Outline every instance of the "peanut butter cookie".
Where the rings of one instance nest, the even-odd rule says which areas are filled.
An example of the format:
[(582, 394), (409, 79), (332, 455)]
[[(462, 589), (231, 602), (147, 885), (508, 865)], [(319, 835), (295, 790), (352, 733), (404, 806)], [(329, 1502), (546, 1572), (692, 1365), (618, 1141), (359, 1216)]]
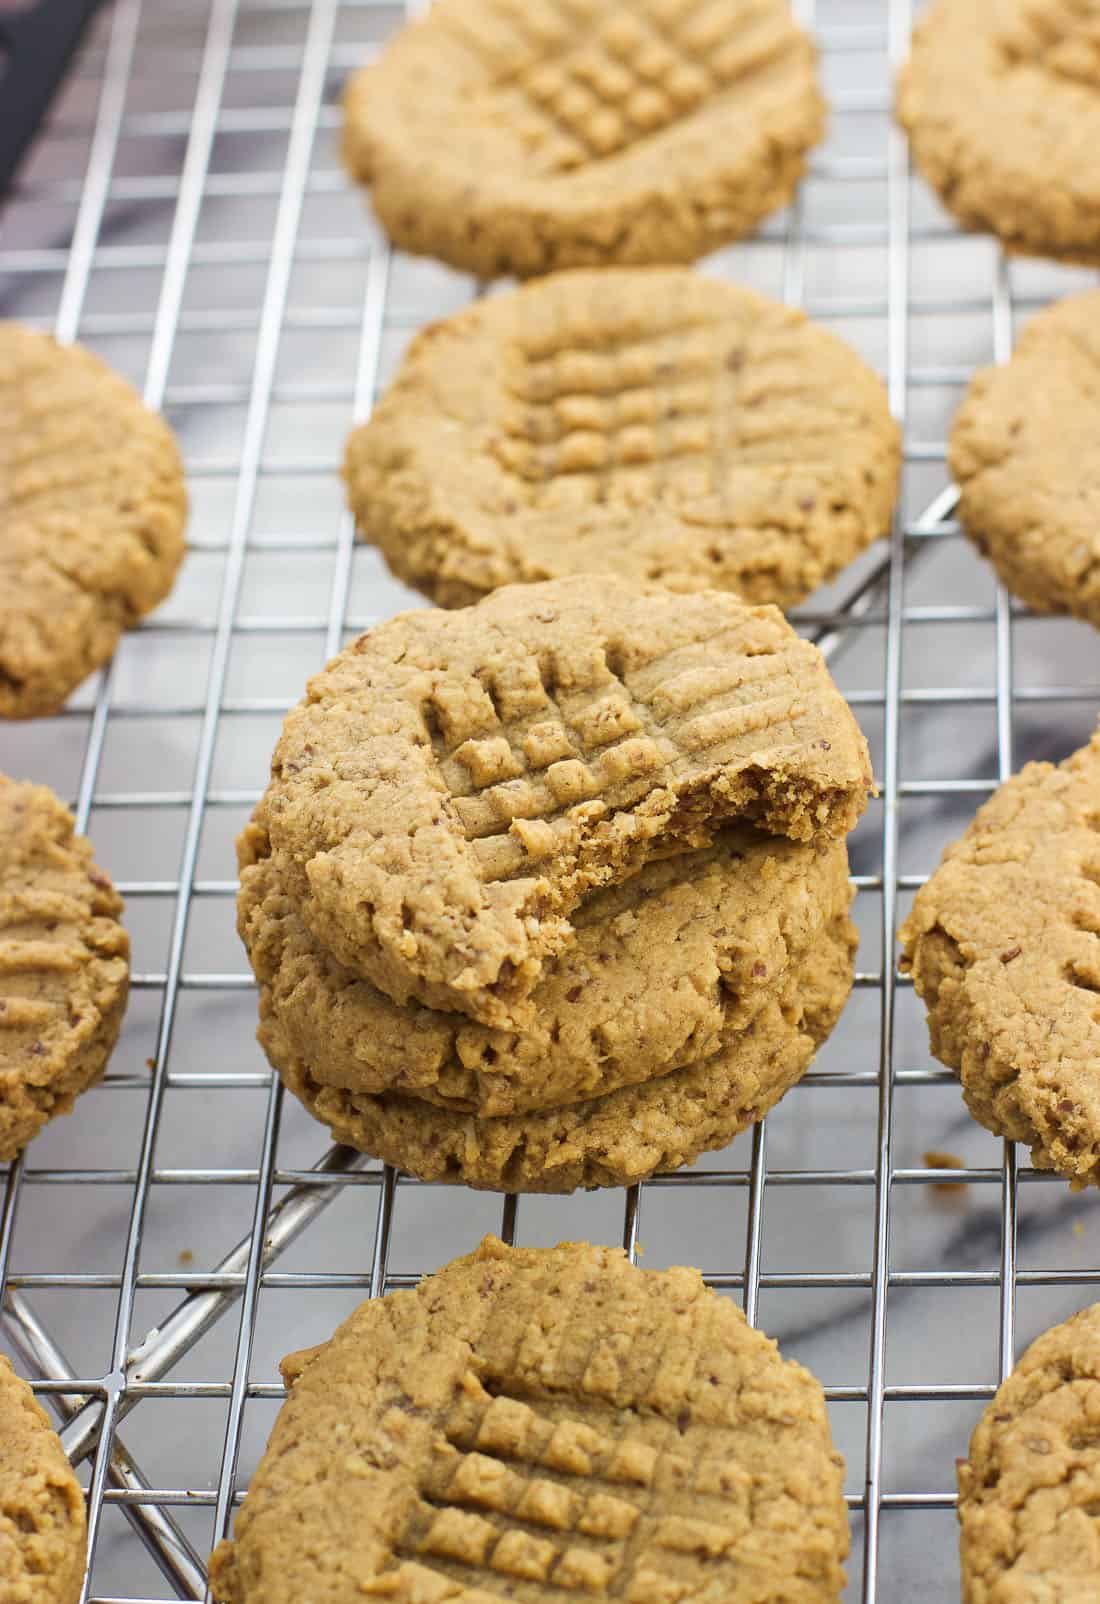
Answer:
[(617, 1250), (574, 1243), (550, 1249), (513, 1249), (487, 1237), (478, 1250), (406, 1290), (363, 1304), (323, 1346), (284, 1359), (283, 1375), (290, 1390), (229, 1541), (216, 1550), (210, 1567), (214, 1597), (227, 1604), (360, 1604), (365, 1597), (421, 1604), (616, 1598), (646, 1604), (712, 1596), (729, 1604), (837, 1604), (843, 1588), (848, 1536), (840, 1457), (833, 1448), (821, 1385), (690, 1270), (639, 1271)]
[(118, 919), (123, 905), (108, 876), (93, 862), (91, 843), (74, 833), (72, 815), (46, 787), (17, 782), (0, 775), (0, 1162), (11, 1160), (50, 1118), (71, 1111), (76, 1096), (100, 1078), (118, 1035), (129, 986), (129, 940)]
[(402, 1004), (412, 998), (499, 1026), (527, 1025), (544, 963), (574, 939), (568, 916), (594, 890), (626, 879), (650, 859), (707, 845), (720, 828), (738, 818), (799, 840), (844, 836), (864, 808), (871, 775), (865, 742), (816, 649), (798, 638), (780, 614), (712, 591), (677, 597), (665, 590), (592, 576), (496, 591), (473, 609), (404, 613), (366, 634), (331, 661), (286, 720), (255, 821), (269, 839), (279, 879), (311, 931), (334, 957)]
[(1100, 486), (1093, 465), (1100, 413), (1100, 291), (1071, 297), (1046, 309), (1026, 326), (1009, 363), (977, 372), (953, 424), (949, 452), (951, 468), (960, 490), (959, 514), (967, 534), (990, 560), (1007, 587), (1039, 613), (1076, 615), (1100, 627)]
[(371, 187), (375, 211), (397, 245), (405, 250), (430, 254), (480, 276), (540, 274), (562, 266), (689, 261), (751, 231), (765, 215), (788, 202), (804, 169), (806, 152), (823, 136), (824, 107), (817, 83), (814, 49), (783, 0), (613, 0), (439, 0), (425, 20), (401, 29), (376, 62), (353, 77), (346, 92), (343, 156), (353, 176)]
[(511, 294), (488, 298), (417, 336), (389, 392), (348, 442), (345, 471), (351, 504), (365, 538), (379, 545), (394, 573), (444, 606), (464, 605), (504, 584), (605, 571), (679, 590), (729, 589), (748, 601), (793, 606), (889, 529), (900, 464), (899, 436), (882, 383), (849, 346), (790, 307), (682, 268), (561, 273)]
[(851, 894), (845, 843), (803, 844), (761, 835), (747, 826), (724, 831), (712, 847), (651, 863), (624, 883), (594, 894), (574, 916), (575, 940), (548, 964), (532, 998), (534, 1021), (527, 1030), (493, 1030), (458, 1014), (398, 1004), (332, 959), (309, 932), (281, 884), (267, 843), (253, 825), (241, 839), (240, 932), (258, 979), (287, 1036), (319, 1085), (355, 1092), (395, 1091), (462, 1113), (496, 1116), (578, 1102), (712, 1056), (745, 1026), (832, 921), (847, 911)]
[(1030, 1145), (1035, 1166), (1058, 1171), (1075, 1185), (1100, 1184), (1100, 938), (1100, 733), (1059, 766), (1033, 762), (1004, 784), (978, 812), (963, 836), (945, 851), (940, 866), (917, 895), (911, 915), (900, 931), (903, 959), (927, 1008), (932, 1052), (961, 1076), (964, 1097), (973, 1116), (993, 1133)]
[(1091, 263), (1100, 260), (1100, 169), (1094, 157), (1100, 134), (1100, 17), (1094, 0), (936, 0), (914, 31), (911, 58), (898, 79), (897, 114), (908, 131), (917, 167), (964, 225), (995, 232), (1009, 249)]
[(985, 1411), (971, 1439), (968, 1459), (958, 1461), (963, 1604), (1088, 1604), (1096, 1597), (1100, 1558), (1100, 1306), (1096, 1304), (1043, 1334), (1031, 1345)]
[(290, 1045), (267, 992), (261, 992), (260, 1042), (290, 1090), (336, 1139), (425, 1179), (496, 1191), (564, 1193), (577, 1189), (626, 1185), (695, 1161), (702, 1152), (719, 1150), (766, 1113), (807, 1072), (819, 1044), (829, 1035), (850, 993), (857, 933), (845, 914), (826, 924), (816, 944), (760, 1003), (746, 1028), (729, 1037), (712, 1057), (638, 1084), (626, 1084), (607, 1094), (543, 1112), (481, 1118), (398, 1094), (371, 1095), (320, 1084), (311, 1075), (310, 1061)]
[(0, 1596), (6, 1604), (75, 1604), (80, 1596), (86, 1561), (86, 1519), (83, 1493), (47, 1416), (35, 1400), (30, 1387), (15, 1374), (7, 1358), (0, 1353)]
[(183, 556), (186, 499), (180, 455), (170, 428), (98, 356), (77, 346), (65, 346), (13, 322), (0, 322), (0, 659), (0, 717), (21, 718), (55, 713), (78, 684), (112, 655), (121, 633), (160, 603), (169, 592)]

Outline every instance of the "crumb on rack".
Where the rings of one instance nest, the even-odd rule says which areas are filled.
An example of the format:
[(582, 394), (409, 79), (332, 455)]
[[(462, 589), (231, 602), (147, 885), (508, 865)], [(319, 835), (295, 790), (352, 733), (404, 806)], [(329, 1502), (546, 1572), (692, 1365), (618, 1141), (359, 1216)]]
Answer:
[(178, 1261), (181, 1266), (189, 1266), (194, 1263), (194, 1254), (192, 1250), (188, 1249), (182, 1249), (178, 1255)]
[[(949, 1150), (926, 1150), (923, 1155), (923, 1163), (926, 1168), (936, 1170), (953, 1170), (966, 1168), (965, 1160)], [(960, 1180), (946, 1180), (932, 1183), (932, 1192), (941, 1195), (966, 1193), (968, 1183)]]

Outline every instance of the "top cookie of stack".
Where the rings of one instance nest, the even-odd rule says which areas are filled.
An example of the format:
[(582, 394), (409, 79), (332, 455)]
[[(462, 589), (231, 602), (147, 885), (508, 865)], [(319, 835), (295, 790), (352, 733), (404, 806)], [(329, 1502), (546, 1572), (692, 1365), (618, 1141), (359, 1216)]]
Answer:
[(402, 1004), (413, 998), (499, 1027), (525, 1023), (528, 997), (547, 963), (574, 938), (569, 915), (594, 889), (623, 881), (652, 859), (705, 846), (723, 824), (738, 819), (796, 840), (844, 836), (861, 812), (870, 780), (865, 742), (815, 648), (800, 640), (775, 610), (709, 591), (687, 596), (599, 576), (502, 589), (471, 610), (406, 613), (360, 638), (316, 677), (286, 721), (255, 821), (269, 836), (275, 868), (306, 925), (336, 958)]

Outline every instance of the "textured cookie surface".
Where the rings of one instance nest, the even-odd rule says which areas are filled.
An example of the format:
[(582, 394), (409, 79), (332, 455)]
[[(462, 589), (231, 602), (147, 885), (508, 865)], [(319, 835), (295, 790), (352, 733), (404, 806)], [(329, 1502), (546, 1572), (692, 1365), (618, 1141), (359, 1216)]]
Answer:
[(1100, 1563), (1100, 1308), (1097, 1304), (1038, 1337), (994, 1397), (973, 1434), (968, 1457), (958, 1465), (963, 1604), (1088, 1604), (1096, 1598)]
[(932, 1052), (961, 1075), (964, 1096), (972, 1114), (993, 1133), (1030, 1144), (1035, 1165), (1056, 1170), (1076, 1184), (1100, 1182), (1100, 799), (1100, 736), (1059, 766), (1030, 763), (987, 802), (920, 892), (900, 935), (917, 990), (927, 1005)]
[(0, 1595), (6, 1604), (77, 1604), (84, 1574), (86, 1521), (83, 1494), (48, 1418), (35, 1400), (29, 1386), (16, 1375), (6, 1357), (0, 1353)]
[(474, 306), (418, 336), (391, 390), (349, 441), (345, 476), (359, 525), (397, 574), (444, 605), (463, 605), (504, 584), (603, 570), (684, 590), (731, 589), (749, 601), (792, 606), (888, 529), (897, 483), (900, 444), (884, 388), (853, 350), (791, 308), (682, 268), (566, 273)]
[(534, 1020), (526, 1031), (493, 1030), (458, 1014), (398, 1004), (332, 959), (304, 925), (282, 886), (261, 834), (252, 826), (241, 841), (240, 929), (254, 969), (283, 1028), (317, 1083), (353, 1092), (398, 1091), (463, 1112), (495, 1116), (577, 1102), (712, 1056), (741, 1029), (851, 900), (845, 843), (809, 845), (763, 836), (745, 826), (724, 831), (713, 847), (650, 863), (628, 881), (595, 894), (574, 916), (575, 941), (549, 963), (532, 997)]
[(10, 1160), (52, 1116), (71, 1110), (75, 1097), (101, 1076), (116, 1041), (129, 989), (129, 941), (118, 919), (123, 905), (108, 876), (94, 864), (90, 843), (74, 833), (72, 816), (48, 788), (0, 778), (0, 1161)]
[(824, 107), (817, 86), (813, 48), (783, 0), (581, 0), (441, 0), (426, 20), (401, 30), (376, 63), (352, 78), (345, 100), (344, 158), (353, 175), (371, 186), (374, 209), (396, 243), (404, 250), (432, 254), (483, 277), (539, 274), (569, 266), (690, 261), (745, 233), (792, 195), (808, 149), (823, 135)]
[(1096, 0), (937, 0), (914, 31), (911, 58), (898, 79), (897, 112), (908, 131), (917, 166), (952, 211), (967, 226), (992, 230), (1012, 249), (1087, 262), (1100, 260), (1100, 172), (1094, 156), (1100, 131), (1100, 15)]
[(236, 1523), (234, 1543), (221, 1545), (210, 1566), (214, 1596), (227, 1604), (357, 1604), (365, 1597), (413, 1601), (541, 1601), (613, 1597), (645, 1604), (704, 1597), (736, 1604), (831, 1604), (840, 1597), (848, 1535), (840, 1459), (832, 1447), (821, 1385), (688, 1269), (641, 1272), (617, 1250), (567, 1243), (552, 1249), (511, 1249), (488, 1237), (477, 1251), (407, 1290), (362, 1305), (325, 1345), (283, 1361), (289, 1392)]
[(1024, 330), (1009, 363), (977, 372), (953, 424), (949, 461), (960, 491), (959, 513), (966, 531), (991, 561), (1007, 586), (1039, 613), (1070, 613), (1100, 626), (1100, 486), (1092, 467), (1100, 419), (1100, 292), (1091, 292), (1059, 302), (1034, 318)]
[(0, 322), (0, 689), (0, 717), (17, 718), (53, 713), (88, 674), (109, 658), (121, 634), (167, 595), (183, 555), (186, 501), (181, 460), (171, 429), (144, 406), (132, 388), (90, 351), (58, 343), (12, 322)]
[(845, 915), (831, 921), (812, 950), (757, 1009), (747, 1027), (710, 1058), (640, 1084), (625, 1085), (605, 1095), (545, 1112), (483, 1118), (443, 1109), (410, 1096), (357, 1093), (319, 1084), (311, 1076), (309, 1061), (291, 1047), (267, 996), (261, 993), (260, 1041), (288, 1086), (316, 1118), (328, 1125), (336, 1139), (430, 1181), (456, 1182), (493, 1191), (565, 1193), (580, 1187), (622, 1186), (695, 1161), (702, 1152), (719, 1150), (761, 1117), (801, 1078), (838, 1018), (851, 988), (856, 931)]
[(713, 591), (684, 596), (598, 576), (501, 589), (472, 609), (401, 614), (358, 639), (310, 682), (305, 699), (289, 714), (272, 760), (272, 779), (254, 818), (270, 839), (280, 878), (313, 932), (333, 955), (401, 1003), (411, 997), (497, 1025), (514, 1024), (546, 960), (573, 937), (566, 915), (594, 888), (626, 879), (649, 858), (708, 844), (717, 827), (739, 816), (796, 839), (844, 835), (864, 808), (870, 778), (866, 744), (816, 649), (799, 639), (780, 614)]

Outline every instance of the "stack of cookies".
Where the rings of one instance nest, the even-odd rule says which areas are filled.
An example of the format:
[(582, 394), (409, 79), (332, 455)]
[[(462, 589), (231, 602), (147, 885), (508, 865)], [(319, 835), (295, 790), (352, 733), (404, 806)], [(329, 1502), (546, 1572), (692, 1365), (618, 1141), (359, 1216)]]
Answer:
[(720, 1147), (769, 1108), (804, 1072), (851, 989), (853, 940), (845, 837), (862, 811), (871, 779), (865, 742), (816, 649), (798, 638), (779, 612), (712, 591), (679, 597), (663, 589), (600, 576), (504, 588), (467, 610), (412, 612), (384, 623), (333, 659), (288, 718), (273, 758), (271, 782), (241, 840), (240, 930), (261, 987), (261, 1042), (288, 1086), (340, 1139), (422, 1177), (499, 1190), (548, 1191), (628, 1183)]

